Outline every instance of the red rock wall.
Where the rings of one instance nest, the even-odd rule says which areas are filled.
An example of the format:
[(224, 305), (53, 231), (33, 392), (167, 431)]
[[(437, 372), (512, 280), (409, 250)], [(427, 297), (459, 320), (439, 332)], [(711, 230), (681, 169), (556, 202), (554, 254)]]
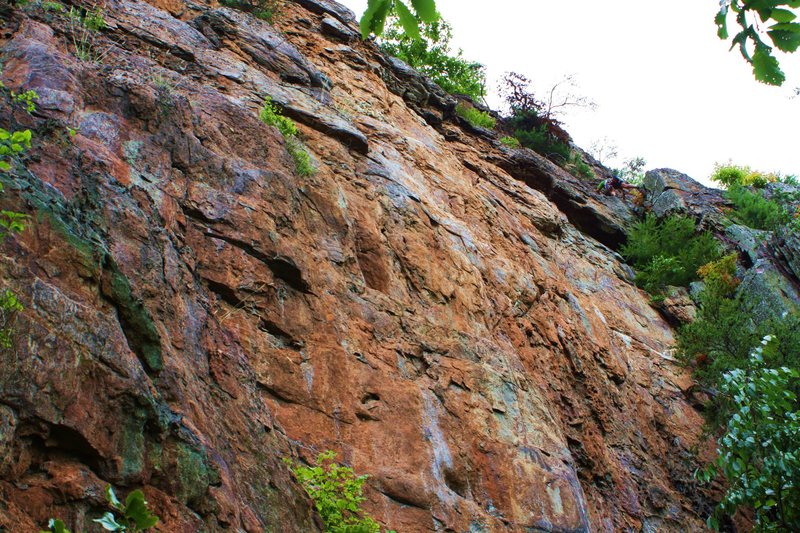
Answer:
[[(76, 530), (92, 530), (108, 482), (123, 492), (142, 485), (165, 531), (317, 531), (309, 502), (279, 459), (331, 449), (369, 479), (367, 507), (381, 522), (401, 532), (699, 530), (697, 513), (705, 503), (690, 480), (702, 419), (683, 397), (690, 380), (670, 359), (671, 330), (648, 304), (616, 254), (592, 237), (614, 244), (629, 214), (621, 203), (606, 205), (584, 185), (534, 154), (508, 151), (488, 132), (473, 131), (453, 115), (454, 100), (357, 39), (347, 10), (322, 0), (290, 2), (274, 28), (239, 12), (190, 2), (108, 0), (105, 29), (95, 45), (106, 56), (97, 65), (76, 59), (67, 19), (36, 7), (2, 12), (2, 80), (10, 89), (34, 89), (41, 96), (33, 117), (4, 100), (1, 124), (34, 130), (26, 171), (6, 181), (0, 205), (31, 214), (28, 230), (2, 244), (2, 283), (18, 292), (26, 308), (19, 318), (14, 347), (0, 355), (0, 530), (33, 531), (58, 515)], [(296, 121), (318, 171), (313, 177), (297, 177), (280, 133), (257, 120), (258, 108), (268, 94)]]

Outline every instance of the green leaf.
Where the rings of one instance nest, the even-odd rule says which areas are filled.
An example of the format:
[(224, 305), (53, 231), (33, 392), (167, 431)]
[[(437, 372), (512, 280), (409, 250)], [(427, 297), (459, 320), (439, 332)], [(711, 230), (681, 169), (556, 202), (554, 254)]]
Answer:
[(726, 40), (729, 36), (727, 28), (727, 12), (720, 11), (715, 18), (715, 23), (718, 29), (717, 32), (718, 37), (723, 40)]
[(117, 522), (114, 516), (111, 512), (106, 512), (102, 517), (98, 519), (94, 519), (93, 521), (100, 524), (105, 530), (112, 531), (125, 531), (126, 527)]
[(756, 79), (761, 82), (766, 84), (778, 86), (782, 85), (785, 80), (785, 75), (780, 68), (778, 61), (771, 53), (770, 48), (765, 46), (757, 46), (752, 58), (753, 72)]
[(787, 31), (791, 32), (800, 33), (800, 23), (794, 22), (783, 22), (775, 24), (768, 29), (772, 30), (776, 30)]
[(410, 0), (418, 18), (423, 21), (431, 23), (436, 22), (439, 18), (438, 12), (437, 12), (434, 0)]
[(771, 30), (767, 32), (777, 48), (785, 52), (795, 52), (800, 46), (800, 33), (791, 31)]
[(106, 486), (105, 492), (106, 498), (110, 505), (116, 509), (121, 510), (123, 509), (121, 502), (118, 499), (112, 486), (110, 484)]
[(790, 22), (798, 16), (793, 12), (786, 9), (777, 8), (772, 10), (771, 16), (769, 17), (778, 22)]
[(407, 36), (413, 39), (420, 39), (420, 34), (417, 20), (416, 19), (406, 5), (400, 0), (396, 0), (395, 5), (396, 11), (399, 19)]
[[(360, 21), (360, 26), (363, 39), (367, 39), (371, 33), (375, 33), (379, 34), (380, 32), (375, 31), (379, 25), (382, 31), (382, 27), (391, 5), (392, 0), (369, 0), (368, 5)], [(383, 19), (381, 22), (381, 13)]]
[(144, 494), (141, 490), (137, 489), (128, 495), (125, 502), (125, 517), (134, 521), (139, 529), (146, 529), (152, 527), (158, 523), (158, 517), (152, 514), (147, 507)]
[[(56, 519), (51, 518), (48, 523), (48, 528), (50, 529), (50, 533), (71, 533), (66, 527), (63, 521)], [(47, 532), (39, 532), (42, 533), (49, 533)]]
[(0, 161), (0, 170), (4, 171), (8, 171), (11, 169), (11, 165), (8, 162), (4, 161)]

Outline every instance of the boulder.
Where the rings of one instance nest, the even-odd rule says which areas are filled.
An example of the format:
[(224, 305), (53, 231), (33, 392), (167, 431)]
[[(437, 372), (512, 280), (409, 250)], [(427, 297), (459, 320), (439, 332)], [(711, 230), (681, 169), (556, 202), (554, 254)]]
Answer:
[(645, 175), (643, 185), (645, 192), (645, 201), (655, 215), (660, 218), (673, 214), (681, 214), (693, 217), (703, 228), (718, 230), (722, 230), (724, 226), (722, 222), (722, 208), (725, 203), (723, 196), (723, 191), (707, 187), (685, 174), (672, 169), (662, 168), (648, 171)]

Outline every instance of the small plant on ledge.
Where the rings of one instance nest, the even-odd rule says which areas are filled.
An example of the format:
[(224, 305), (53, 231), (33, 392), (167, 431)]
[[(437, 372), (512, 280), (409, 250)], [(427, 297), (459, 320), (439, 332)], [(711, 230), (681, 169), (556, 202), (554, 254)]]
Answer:
[(456, 114), (466, 120), (470, 125), (487, 129), (493, 129), (496, 124), (496, 119), (487, 112), (483, 112), (474, 107), (459, 103), (456, 107)]
[[(313, 501), (325, 525), (325, 533), (381, 533), (381, 526), (360, 507), (365, 500), (363, 493), (363, 486), (367, 478), (367, 475), (357, 476), (352, 468), (336, 464), (336, 452), (326, 450), (317, 457), (316, 466), (305, 466), (289, 459), (284, 460)], [(382, 530), (386, 533), (397, 533), (389, 530)]]
[(299, 137), (297, 128), (295, 124), (290, 118), (283, 116), (277, 106), (273, 103), (271, 98), (267, 97), (259, 114), (260, 120), (266, 124), (276, 128), (282, 135), (284, 139), (287, 151), (291, 156), (295, 163), (295, 170), (298, 175), (302, 177), (308, 177), (313, 175), (316, 171), (313, 165), (309, 154)]

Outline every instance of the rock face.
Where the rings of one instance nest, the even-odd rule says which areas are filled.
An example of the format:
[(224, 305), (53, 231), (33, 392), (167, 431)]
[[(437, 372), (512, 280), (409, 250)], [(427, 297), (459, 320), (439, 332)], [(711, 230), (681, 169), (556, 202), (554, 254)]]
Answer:
[[(753, 314), (760, 320), (800, 312), (800, 275), (798, 230), (790, 225), (784, 226), (775, 232), (758, 230), (733, 223), (727, 215), (731, 207), (722, 190), (708, 188), (686, 175), (670, 168), (647, 171), (644, 182), (646, 206), (658, 219), (675, 214), (691, 217), (698, 222), (699, 228), (713, 232), (727, 251), (738, 253), (742, 280), (738, 291), (745, 299), (753, 304)], [(686, 314), (681, 309), (693, 309), (683, 295), (676, 303), (671, 295), (660, 308), (669, 320), (686, 323), (694, 319), (694, 310)], [(795, 187), (781, 183), (771, 183), (763, 192), (767, 198), (777, 199), (780, 194), (795, 199), (800, 197), (800, 191)], [(796, 207), (795, 201), (786, 203), (790, 211)]]
[[(276, 28), (226, 7), (178, 1), (108, 0), (105, 30), (92, 41), (101, 63), (77, 60), (68, 18), (37, 7), (4, 13), (0, 42), (6, 87), (39, 93), (38, 110), (31, 116), (4, 96), (2, 127), (35, 132), (25, 171), (6, 177), (1, 207), (31, 214), (26, 232), (5, 241), (0, 266), (4, 286), (17, 291), (26, 309), (17, 319), (14, 346), (0, 355), (0, 530), (35, 531), (56, 515), (77, 531), (96, 531), (106, 483), (123, 493), (142, 486), (165, 531), (319, 531), (321, 522), (280, 459), (332, 449), (368, 479), (366, 508), (382, 523), (400, 532), (700, 530), (707, 501), (691, 480), (703, 419), (685, 398), (687, 376), (669, 357), (673, 331), (652, 308), (610, 246), (621, 241), (631, 210), (617, 199), (605, 199), (531, 151), (507, 151), (489, 132), (476, 136), (453, 119), (454, 101), (429, 81), (357, 39), (353, 15), (332, 1), (288, 2)], [(280, 133), (257, 120), (258, 109), (269, 95), (296, 121), (318, 173), (299, 178)]]
[(672, 169), (654, 169), (646, 173), (643, 185), (646, 192), (645, 198), (653, 214), (660, 218), (673, 214), (688, 214), (697, 220), (702, 227), (714, 230), (721, 231), (724, 226), (721, 221), (723, 207), (725, 203), (721, 190), (706, 187), (687, 175)]

